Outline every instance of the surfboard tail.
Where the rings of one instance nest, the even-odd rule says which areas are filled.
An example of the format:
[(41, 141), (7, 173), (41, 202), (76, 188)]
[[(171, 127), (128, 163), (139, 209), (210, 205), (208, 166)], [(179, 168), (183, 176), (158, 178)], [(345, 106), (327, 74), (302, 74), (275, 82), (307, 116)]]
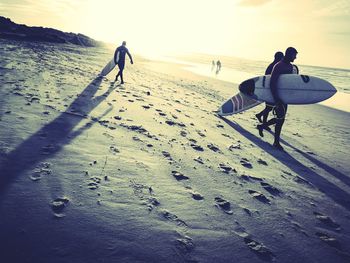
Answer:
[(218, 113), (221, 116), (226, 116), (231, 115), (247, 110), (260, 104), (261, 102), (251, 98), (245, 95), (241, 92), (240, 92), (228, 100), (219, 108)]

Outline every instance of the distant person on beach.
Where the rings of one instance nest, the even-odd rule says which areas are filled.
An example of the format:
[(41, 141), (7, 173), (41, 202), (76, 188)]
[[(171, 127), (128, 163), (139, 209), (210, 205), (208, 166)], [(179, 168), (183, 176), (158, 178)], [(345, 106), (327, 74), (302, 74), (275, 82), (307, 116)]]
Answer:
[[(255, 115), (257, 119), (258, 119), (260, 123), (266, 123), (270, 111), (271, 112), (273, 109), (273, 107), (274, 106), (267, 103), (264, 105), (266, 105), (264, 109), (259, 113)], [(275, 65), (284, 57), (283, 53), (280, 51), (279, 51), (275, 53), (274, 57), (274, 61), (266, 68), (265, 75), (271, 75), (272, 70)], [(268, 130), (271, 130), (269, 129), (271, 128), (267, 127)]]
[(295, 68), (292, 64), (296, 58), (298, 51), (293, 47), (288, 47), (285, 53), (285, 57), (274, 66), (271, 74), (270, 85), (271, 92), (275, 102), (274, 105), (274, 109), (276, 117), (263, 124), (257, 125), (259, 131), (259, 135), (263, 138), (263, 130), (271, 125), (275, 124), (275, 128), (274, 141), (273, 146), (279, 150), (283, 150), (283, 148), (280, 144), (280, 136), (283, 124), (284, 124), (285, 118), (287, 111), (287, 104), (284, 103), (279, 96), (277, 83), (278, 79), (281, 74), (293, 74), (295, 70), (293, 69)]
[(220, 72), (221, 68), (221, 63), (219, 59), (216, 64), (217, 65), (216, 74), (218, 74)]
[(115, 52), (114, 56), (114, 60), (117, 65), (118, 65), (119, 69), (119, 71), (117, 75), (116, 76), (115, 81), (118, 81), (119, 75), (121, 78), (121, 84), (124, 84), (123, 76), (123, 72), (125, 65), (125, 58), (126, 54), (128, 55), (130, 59), (130, 63), (133, 64), (133, 60), (131, 55), (126, 47), (126, 41), (123, 41), (121, 46), (118, 47)]
[(215, 70), (214, 69), (216, 64), (214, 60), (212, 62), (212, 66), (211, 71)]

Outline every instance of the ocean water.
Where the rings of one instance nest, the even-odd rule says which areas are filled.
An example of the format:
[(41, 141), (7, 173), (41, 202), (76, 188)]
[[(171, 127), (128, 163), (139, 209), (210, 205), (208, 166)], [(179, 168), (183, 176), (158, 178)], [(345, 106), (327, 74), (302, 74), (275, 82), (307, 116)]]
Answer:
[[(231, 82), (237, 85), (247, 79), (264, 74), (266, 68), (270, 62), (259, 61), (237, 58), (226, 57), (220, 58), (222, 65), (220, 72), (216, 73), (216, 67), (213, 67), (211, 61), (214, 59), (208, 55), (188, 55), (167, 60), (170, 61), (183, 64), (185, 69), (197, 74), (225, 81)], [(350, 112), (350, 69), (330, 68), (313, 66), (301, 65), (296, 64), (299, 68), (299, 74), (310, 75), (324, 79), (333, 84), (336, 88), (338, 92), (334, 96), (327, 100), (320, 103), (320, 104), (340, 110)]]

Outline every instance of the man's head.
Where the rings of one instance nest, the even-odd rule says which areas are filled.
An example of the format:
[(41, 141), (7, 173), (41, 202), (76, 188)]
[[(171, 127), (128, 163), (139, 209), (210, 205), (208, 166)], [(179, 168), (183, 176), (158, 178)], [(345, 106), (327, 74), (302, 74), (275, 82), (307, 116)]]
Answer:
[(293, 62), (296, 58), (298, 52), (297, 51), (294, 47), (288, 47), (286, 50), (285, 54), (285, 58), (284, 59), (289, 62)]
[(126, 46), (126, 41), (123, 41), (122, 44), (124, 46)]
[(284, 56), (282, 52), (280, 51), (279, 51), (275, 53), (274, 57), (275, 61), (281, 61), (279, 60), (283, 59)]

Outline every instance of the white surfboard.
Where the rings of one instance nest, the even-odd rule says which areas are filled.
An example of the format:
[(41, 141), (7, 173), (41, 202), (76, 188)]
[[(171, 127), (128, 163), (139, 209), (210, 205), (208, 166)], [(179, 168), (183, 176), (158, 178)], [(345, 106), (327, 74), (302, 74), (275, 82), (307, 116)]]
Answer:
[[(311, 76), (291, 74), (282, 74), (279, 78), (277, 84), (279, 97), (285, 104), (311, 104), (323, 101), (333, 96), (337, 90), (332, 84), (325, 80)], [(272, 96), (270, 88), (270, 74), (265, 76), (261, 76), (246, 80), (239, 85), (239, 90), (247, 96), (253, 99), (270, 103), (274, 103), (275, 102)]]
[(226, 101), (218, 110), (218, 115), (222, 116), (226, 116), (235, 114), (249, 109), (258, 105), (262, 103), (261, 101), (258, 101), (247, 96), (240, 92)]
[[(115, 61), (114, 60), (114, 56), (113, 59), (109, 61), (105, 67), (103, 69), (100, 74), (100, 76), (105, 76), (109, 74), (114, 68), (116, 65)], [(118, 64), (119, 58), (119, 56), (120, 52), (118, 52), (117, 55), (116, 59)]]

